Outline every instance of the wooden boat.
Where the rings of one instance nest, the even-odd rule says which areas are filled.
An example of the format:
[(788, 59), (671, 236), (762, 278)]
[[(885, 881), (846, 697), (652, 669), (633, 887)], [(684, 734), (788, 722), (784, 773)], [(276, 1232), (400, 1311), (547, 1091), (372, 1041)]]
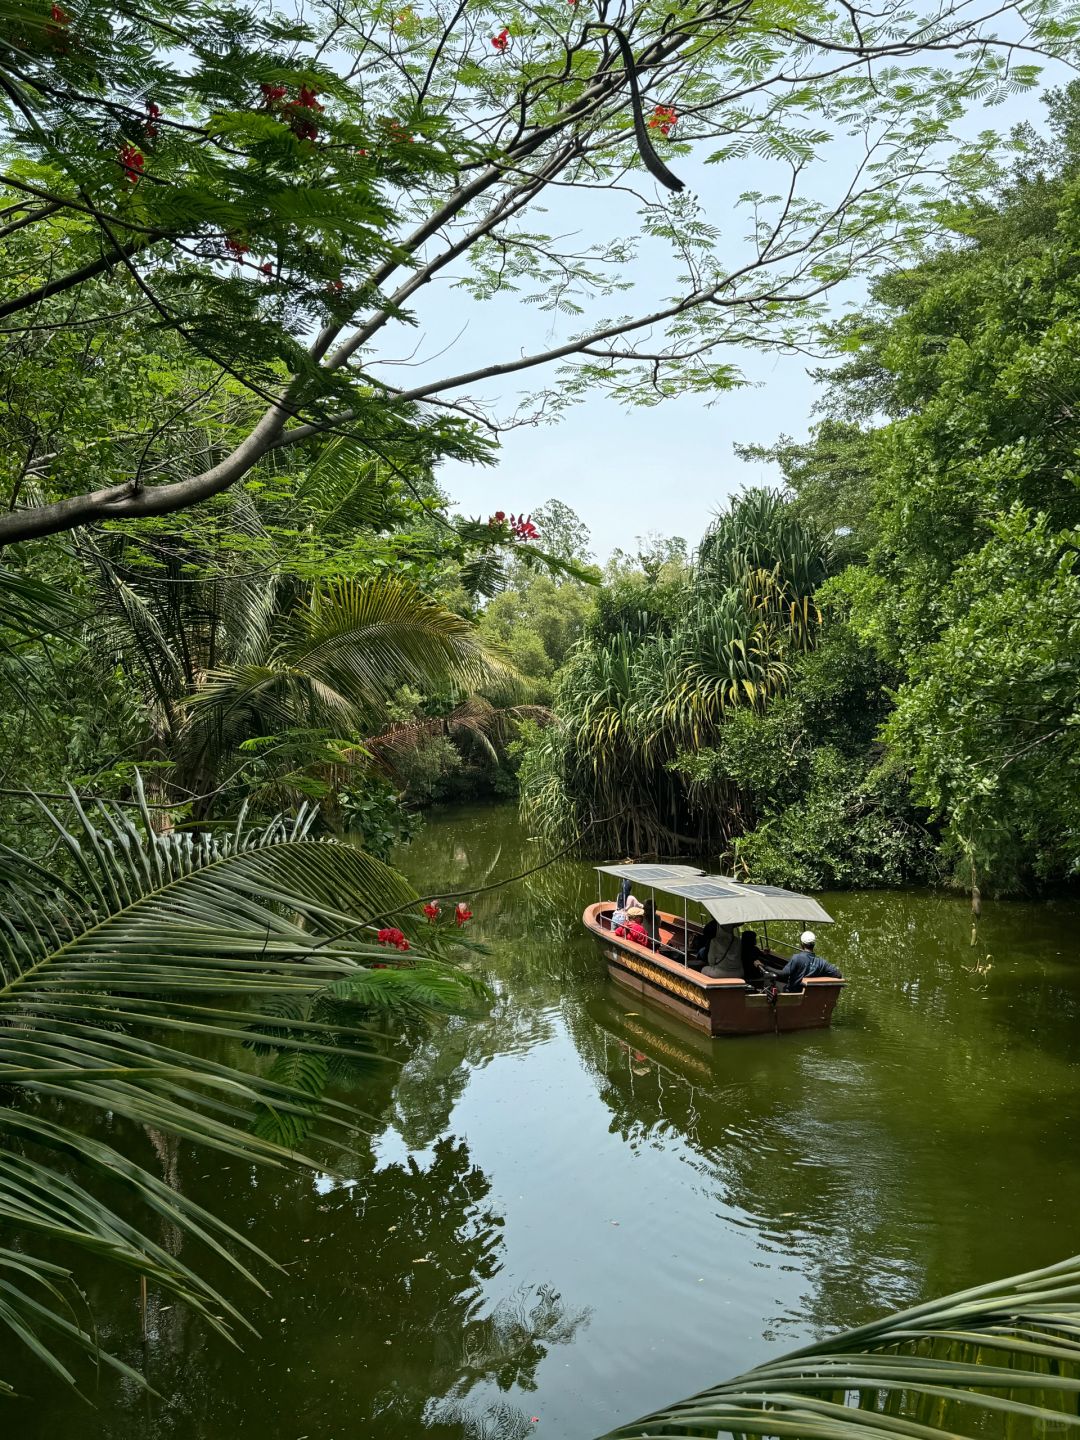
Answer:
[(806, 980), (802, 991), (788, 993), (766, 984), (751, 987), (743, 978), (707, 977), (687, 964), (703, 927), (688, 917), (688, 903), (700, 904), (721, 926), (765, 925), (765, 943), (757, 948), (765, 963), (783, 967), (787, 958), (768, 945), (767, 923), (830, 924), (832, 919), (815, 899), (775, 887), (744, 884), (729, 877), (709, 875), (690, 866), (630, 865), (596, 866), (599, 874), (629, 879), (640, 899), (641, 889), (656, 890), (683, 899), (683, 915), (657, 909), (660, 939), (668, 954), (613, 934), (611, 919), (616, 903), (602, 899), (584, 910), (583, 924), (599, 941), (612, 979), (644, 999), (661, 1006), (712, 1036), (756, 1034), (828, 1027), (845, 980), (823, 977)]

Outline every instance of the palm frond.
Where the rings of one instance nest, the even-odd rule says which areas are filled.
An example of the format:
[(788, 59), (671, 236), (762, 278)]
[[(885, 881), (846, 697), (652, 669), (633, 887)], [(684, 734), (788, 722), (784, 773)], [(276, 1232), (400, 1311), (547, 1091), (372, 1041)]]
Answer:
[(289, 653), (294, 668), (347, 693), (388, 699), (406, 682), (433, 693), (443, 690), (516, 689), (519, 682), (515, 670), (483, 647), (471, 622), (427, 596), (407, 582), (387, 576), (360, 582), (340, 582), (316, 593), (298, 617)]
[(781, 1357), (689, 1399), (611, 1432), (609, 1440), (650, 1440), (654, 1437), (787, 1436), (803, 1440), (943, 1440), (984, 1435), (1019, 1440), (1043, 1433), (1068, 1433), (1080, 1430), (1080, 1256), (1056, 1265), (964, 1291), (894, 1314)]
[[(394, 955), (396, 968), (372, 970), (390, 957), (374, 933), (382, 915), (411, 907), (416, 894), (393, 870), (349, 846), (310, 837), (313, 811), (253, 829), (242, 818), (227, 835), (154, 834), (140, 785), (141, 825), (118, 808), (99, 804), (92, 819), (71, 791), (71, 824), (38, 802), (58, 841), (49, 865), (0, 843), (0, 1083), (7, 1098), (0, 1106), (0, 1220), (23, 1237), (19, 1262), (0, 1257), (0, 1320), (60, 1377), (70, 1378), (52, 1343), (60, 1334), (92, 1356), (99, 1352), (92, 1325), (69, 1318), (66, 1273), (33, 1260), (32, 1236), (98, 1253), (139, 1272), (205, 1317), (224, 1336), (243, 1323), (233, 1304), (128, 1218), (132, 1203), (222, 1256), (249, 1282), (255, 1246), (111, 1145), (96, 1140), (88, 1114), (165, 1132), (248, 1162), (279, 1165), (305, 1157), (250, 1126), (255, 1113), (296, 1116), (295, 1136), (307, 1133), (317, 1095), (298, 1058), (377, 1055), (373, 1014), (419, 1014), (475, 1006), (477, 985), (437, 958)], [(330, 1137), (357, 1127), (353, 1108), (322, 1100), (322, 1121)], [(250, 1048), (256, 1033), (280, 1063), (266, 1075)], [(97, 1197), (98, 1187), (126, 1192), (115, 1204)], [(78, 1129), (68, 1127), (66, 1110), (75, 1105), (82, 1115)], [(229, 1040), (248, 1041), (247, 1050), (229, 1050)]]
[(297, 490), (296, 501), (310, 510), (324, 540), (336, 537), (346, 539), (362, 529), (378, 531), (387, 525), (392, 507), (391, 475), (389, 469), (374, 461), (361, 443), (342, 435), (322, 447)]
[(515, 692), (521, 682), (514, 669), (478, 643), (473, 625), (403, 581), (381, 577), (361, 582), (342, 582), (313, 593), (279, 630), (263, 655), (213, 670), (192, 700), (192, 720), (186, 742), (191, 755), (216, 754), (242, 736), (321, 727), (333, 734), (364, 733), (385, 723), (387, 704), (405, 684), (428, 694), (464, 695), (479, 688), (496, 693)]
[[(62, 634), (71, 628), (74, 612), (71, 599), (53, 586), (5, 566), (0, 566), (0, 640), (3, 650), (10, 650), (13, 640), (34, 641), (49, 635)], [(10, 633), (8, 638), (3, 637), (4, 630)]]

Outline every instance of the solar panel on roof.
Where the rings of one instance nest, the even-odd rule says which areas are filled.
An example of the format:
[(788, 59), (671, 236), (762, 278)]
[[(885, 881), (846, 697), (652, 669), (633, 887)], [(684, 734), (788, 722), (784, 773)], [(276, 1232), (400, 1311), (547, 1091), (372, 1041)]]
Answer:
[(631, 873), (630, 878), (651, 883), (661, 882), (667, 880), (680, 879), (685, 874), (684, 870), (661, 866), (636, 865), (624, 867)]
[(677, 892), (680, 896), (689, 899), (724, 898), (730, 897), (733, 893), (732, 887), (711, 881), (697, 882), (693, 880), (680, 884)]

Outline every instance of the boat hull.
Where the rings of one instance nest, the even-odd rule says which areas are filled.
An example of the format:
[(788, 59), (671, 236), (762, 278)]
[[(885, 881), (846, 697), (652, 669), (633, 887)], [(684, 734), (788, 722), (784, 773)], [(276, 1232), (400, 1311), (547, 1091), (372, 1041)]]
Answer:
[[(741, 979), (708, 978), (643, 946), (615, 937), (602, 923), (611, 906), (596, 904), (585, 909), (583, 923), (599, 942), (611, 979), (640, 998), (659, 1006), (713, 1037), (783, 1032), (829, 1027), (838, 997), (845, 984), (842, 979), (822, 978), (808, 980), (801, 992), (776, 994), (774, 1003), (765, 992), (750, 989)], [(674, 940), (681, 944), (682, 920), (658, 911), (661, 924), (676, 932)]]

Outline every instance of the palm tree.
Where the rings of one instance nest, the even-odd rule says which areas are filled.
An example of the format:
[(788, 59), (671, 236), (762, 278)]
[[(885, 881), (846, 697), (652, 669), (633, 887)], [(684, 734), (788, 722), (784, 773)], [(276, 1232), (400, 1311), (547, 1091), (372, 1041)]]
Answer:
[(772, 1360), (728, 1382), (613, 1431), (604, 1440), (651, 1440), (655, 1437), (791, 1437), (798, 1440), (951, 1440), (966, 1436), (992, 1436), (1007, 1440), (1080, 1430), (1080, 1256), (1057, 1265), (971, 1289), (903, 1311)]
[(496, 696), (514, 691), (519, 680), (510, 666), (482, 644), (473, 624), (407, 582), (388, 575), (318, 584), (301, 583), (276, 573), (202, 578), (180, 575), (138, 577), (99, 548), (87, 555), (96, 572), (101, 611), (91, 645), (120, 661), (140, 685), (152, 732), (147, 753), (170, 761), (169, 792), (177, 797), (202, 796), (193, 811), (201, 819), (220, 808), (220, 796), (241, 771), (265, 760), (250, 747), (275, 739), (276, 781), (294, 780), (293, 793), (335, 778), (329, 742), (340, 742), (335, 753), (363, 763), (362, 737), (383, 731), (388, 723), (387, 705), (402, 686), (461, 700), (480, 688)]
[[(132, 1124), (258, 1164), (314, 1163), (279, 1138), (303, 1135), (319, 1106), (327, 1138), (344, 1147), (361, 1118), (352, 1107), (320, 1099), (328, 1065), (379, 1054), (379, 1014), (412, 1016), (476, 1005), (477, 986), (435, 955), (404, 954), (377, 941), (380, 921), (408, 933), (415, 926), (416, 893), (391, 869), (348, 845), (311, 837), (312, 810), (254, 828), (242, 816), (227, 833), (157, 833), (140, 782), (132, 818), (120, 806), (98, 802), (93, 818), (71, 790), (71, 824), (37, 801), (56, 844), (47, 863), (0, 843), (0, 1213), (6, 1233), (0, 1252), (0, 1322), (62, 1380), (73, 1381), (60, 1352), (80, 1351), (128, 1373), (120, 1361), (101, 1352), (91, 1319), (81, 1312), (72, 1268), (42, 1254), (90, 1252), (127, 1268), (197, 1312), (225, 1338), (244, 1322), (235, 1305), (150, 1233), (161, 1222), (227, 1260), (237, 1277), (249, 1281), (260, 1250), (126, 1154), (123, 1140), (97, 1138), (94, 1117), (108, 1117), (110, 1137)], [(268, 1070), (258, 1053), (276, 1057)]]
[(191, 699), (188, 719), (178, 749), (186, 775), (206, 788), (227, 757), (236, 756), (242, 743), (254, 736), (297, 732), (359, 739), (385, 727), (388, 704), (406, 683), (428, 694), (444, 694), (462, 699), (483, 686), (493, 692), (513, 690), (518, 679), (510, 666), (483, 647), (472, 624), (404, 581), (386, 575), (358, 582), (344, 581), (312, 589), (287, 612), (268, 615), (233, 660), (208, 670)]

